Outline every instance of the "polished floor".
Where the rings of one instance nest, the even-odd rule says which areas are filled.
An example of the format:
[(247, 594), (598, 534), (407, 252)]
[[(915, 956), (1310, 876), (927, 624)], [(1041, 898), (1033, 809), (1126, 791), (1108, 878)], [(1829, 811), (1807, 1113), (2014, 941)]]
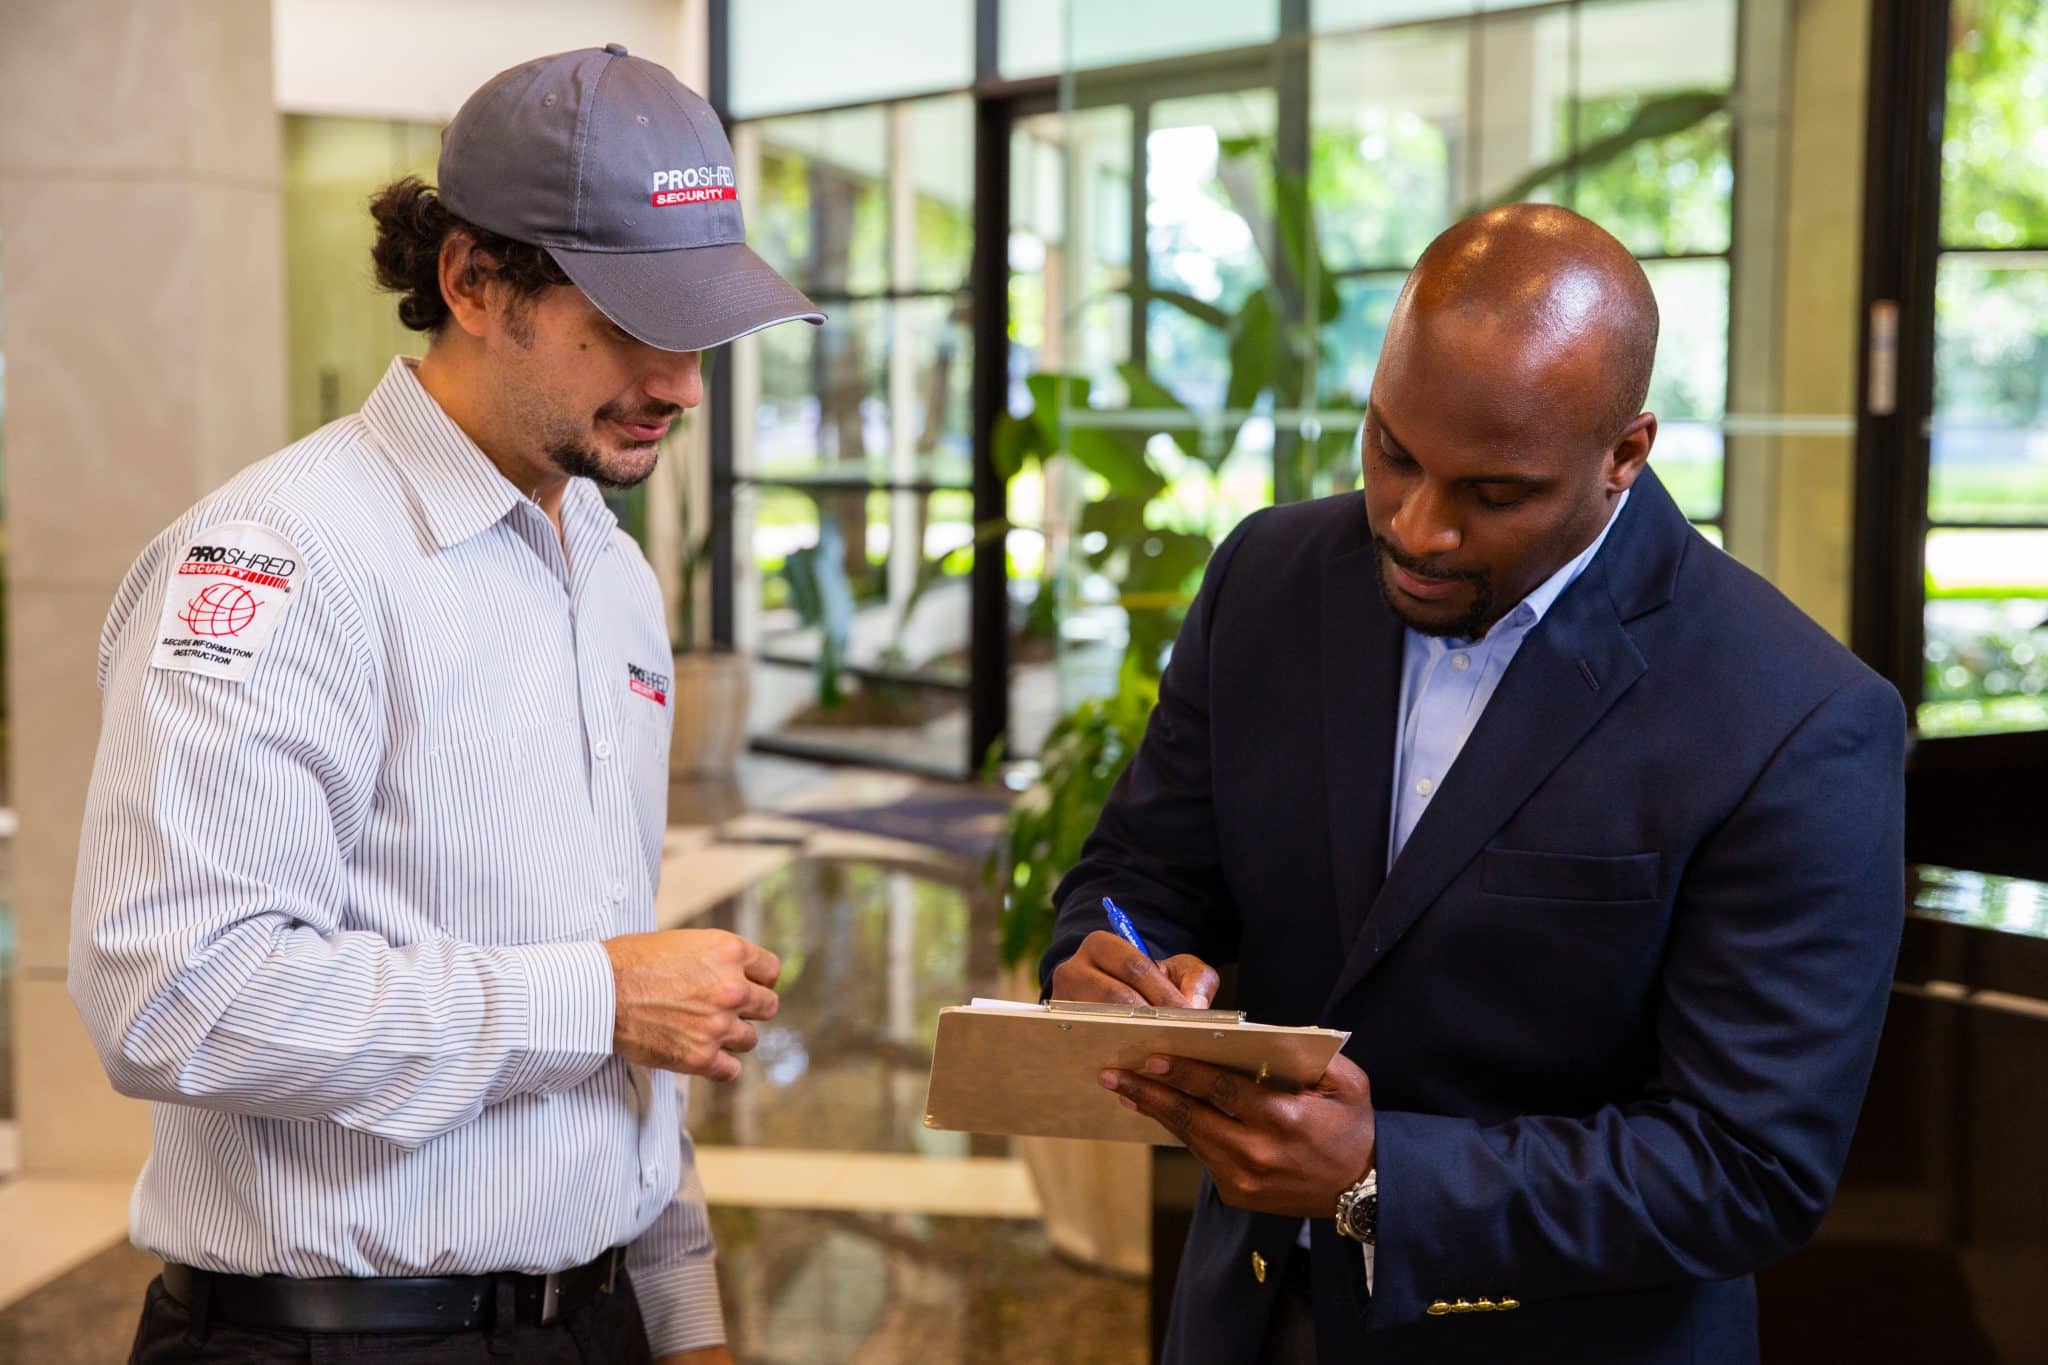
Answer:
[[(965, 854), (978, 820), (969, 797), (944, 850), (904, 839), (903, 802), (953, 798), (909, 779), (755, 760), (736, 783), (678, 788), (658, 910), (663, 924), (727, 927), (771, 946), (784, 958), (783, 1009), (737, 1084), (693, 1086), (690, 1121), (718, 1238), (728, 1329), (738, 1359), (758, 1365), (831, 1365), (835, 1362), (1135, 1364), (1147, 1358), (1143, 1282), (1088, 1269), (1055, 1253), (1047, 1242), (1031, 1177), (1003, 1140), (927, 1131), (921, 1120), (937, 1010), (1005, 986), (995, 955), (995, 900), (981, 884), (979, 858)], [(122, 1361), (154, 1262), (121, 1242), (112, 1209), (96, 1209), (97, 1252), (0, 1308), (0, 1365)]]
[[(750, 1365), (897, 1365), (901, 1362), (992, 1365), (1137, 1365), (1145, 1359), (1141, 1291), (1130, 1283), (1081, 1270), (1052, 1255), (1034, 1225), (1016, 1220), (945, 1218), (883, 1212), (814, 1212), (721, 1207), (714, 1209), (728, 1330), (739, 1360)], [(12, 1365), (108, 1365), (125, 1359), (145, 1286), (158, 1270), (154, 1260), (121, 1242), (0, 1313), (0, 1361)]]

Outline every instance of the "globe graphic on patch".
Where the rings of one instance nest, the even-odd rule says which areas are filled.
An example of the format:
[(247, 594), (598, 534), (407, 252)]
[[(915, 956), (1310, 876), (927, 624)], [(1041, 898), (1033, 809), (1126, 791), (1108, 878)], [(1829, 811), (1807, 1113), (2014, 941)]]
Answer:
[(179, 614), (179, 618), (195, 635), (220, 638), (236, 635), (253, 621), (259, 602), (247, 589), (235, 584), (220, 583), (208, 586), (190, 601)]

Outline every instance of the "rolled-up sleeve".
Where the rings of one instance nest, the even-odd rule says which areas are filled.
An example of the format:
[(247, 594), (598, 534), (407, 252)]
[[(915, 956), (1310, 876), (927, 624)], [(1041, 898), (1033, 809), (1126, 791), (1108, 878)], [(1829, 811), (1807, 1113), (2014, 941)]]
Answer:
[(609, 1057), (614, 1018), (613, 975), (597, 941), (485, 946), (440, 937), (398, 946), (374, 933), (344, 930), (350, 857), (377, 789), (384, 734), (384, 702), (374, 657), (346, 580), (321, 555), (306, 527), (279, 516), (272, 527), (306, 558), (304, 580), (244, 677), (232, 678), (153, 666), (155, 612), (172, 574), (169, 533), (138, 564), (123, 592), (127, 617), (103, 642), (104, 719), (82, 834), (73, 910), (70, 988), (111, 1081), (130, 1096), (242, 1114), (332, 1122), (409, 1148), (422, 1145), (508, 1097), (574, 1088)]

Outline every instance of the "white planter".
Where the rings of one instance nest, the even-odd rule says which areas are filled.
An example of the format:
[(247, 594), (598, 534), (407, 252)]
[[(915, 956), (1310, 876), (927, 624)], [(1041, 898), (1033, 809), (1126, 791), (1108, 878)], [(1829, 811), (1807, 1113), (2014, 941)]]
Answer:
[(749, 659), (740, 653), (676, 653), (673, 689), (674, 726), (670, 752), (670, 775), (680, 778), (730, 776), (745, 742), (749, 694)]
[(1014, 1151), (1026, 1163), (1042, 1202), (1045, 1233), (1056, 1250), (1071, 1260), (1104, 1271), (1142, 1278), (1150, 1271), (1151, 1147), (1145, 1144), (1034, 1137), (1013, 1137)]

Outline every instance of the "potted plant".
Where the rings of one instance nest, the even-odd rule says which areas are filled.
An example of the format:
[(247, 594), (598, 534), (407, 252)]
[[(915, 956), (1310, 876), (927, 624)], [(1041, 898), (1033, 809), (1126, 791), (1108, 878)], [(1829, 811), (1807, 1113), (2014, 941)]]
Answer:
[[(989, 877), (1002, 896), (1001, 953), (1011, 994), (1027, 1000), (1038, 997), (1037, 963), (1051, 942), (1056, 887), (1076, 861), (1114, 782), (1136, 750), (1157, 696), (1157, 679), (1143, 670), (1133, 658), (1126, 661), (1116, 694), (1083, 702), (1056, 724), (1044, 743), (1035, 780), (1017, 799), (988, 866)], [(1012, 1139), (1039, 1192), (1047, 1237), (1060, 1253), (1087, 1266), (1141, 1276), (1150, 1269), (1150, 1148), (1138, 1144), (1029, 1137)]]

